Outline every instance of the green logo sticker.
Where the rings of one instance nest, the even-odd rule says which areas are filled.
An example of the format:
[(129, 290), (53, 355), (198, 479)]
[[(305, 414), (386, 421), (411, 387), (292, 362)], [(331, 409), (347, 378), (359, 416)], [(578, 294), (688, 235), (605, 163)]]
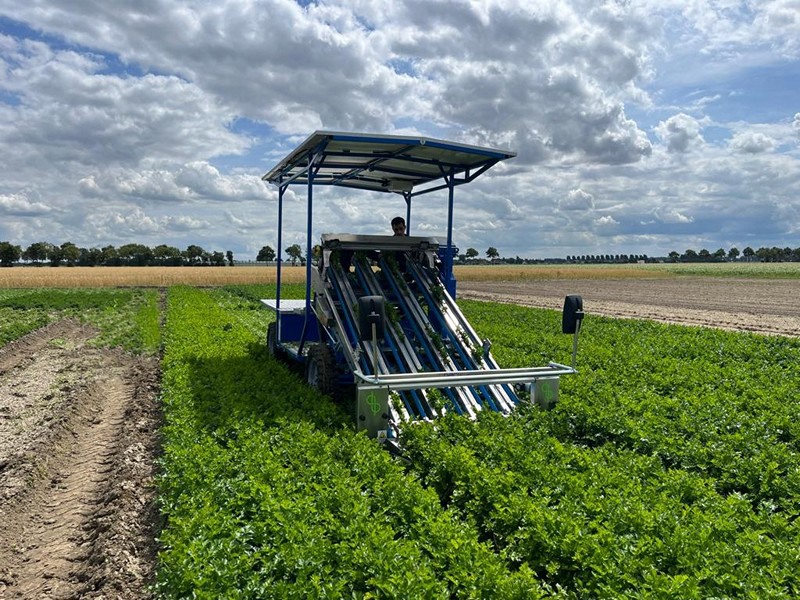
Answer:
[(380, 405), (376, 397), (374, 392), (370, 392), (370, 393), (367, 397), (366, 401), (370, 408), (374, 417), (380, 410)]

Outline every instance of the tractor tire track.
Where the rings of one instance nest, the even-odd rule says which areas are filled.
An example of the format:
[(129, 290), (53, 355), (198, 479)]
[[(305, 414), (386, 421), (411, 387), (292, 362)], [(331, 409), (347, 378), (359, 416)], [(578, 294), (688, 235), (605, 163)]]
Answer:
[(157, 401), (158, 369), (156, 360), (133, 357), (121, 351), (88, 347), (89, 332), (74, 324), (64, 323), (28, 335), (0, 358), (0, 415), (0, 516), (0, 598), (148, 598), (147, 585), (153, 577), (158, 519), (153, 480), (159, 420)]

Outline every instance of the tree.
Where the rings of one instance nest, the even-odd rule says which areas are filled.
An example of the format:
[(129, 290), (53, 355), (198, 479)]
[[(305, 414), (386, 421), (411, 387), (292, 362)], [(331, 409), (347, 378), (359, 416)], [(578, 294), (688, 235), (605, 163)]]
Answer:
[(189, 245), (183, 254), (189, 263), (193, 265), (202, 264), (203, 258), (206, 253), (202, 247), (195, 245)]
[(722, 248), (720, 248), (714, 252), (713, 255), (715, 259), (721, 260), (725, 258), (726, 254), (725, 250)]
[(67, 241), (69, 242), (65, 242), (61, 245), (62, 259), (66, 262), (68, 266), (74, 266), (78, 261), (80, 259), (81, 251), (74, 243)]
[(276, 257), (276, 251), (268, 245), (263, 247), (262, 247), (257, 256), (256, 259), (257, 262), (270, 262), (274, 261)]
[(56, 267), (60, 265), (63, 260), (63, 252), (61, 248), (57, 246), (52, 246), (49, 251), (48, 254), (49, 261), (51, 266)]
[(479, 252), (474, 248), (470, 247), (466, 251), (465, 255), (466, 259), (473, 259), (478, 257), (479, 256)]
[(80, 251), (80, 257), (77, 263), (82, 266), (96, 266), (102, 263), (103, 257), (102, 251), (98, 248), (89, 248), (91, 249), (81, 248)]
[(233, 253), (231, 250), (227, 250), (229, 251), (226, 251), (226, 256), (228, 263), (229, 266), (234, 266), (234, 258)]
[(153, 256), (156, 263), (165, 266), (180, 266), (183, 261), (180, 250), (176, 247), (161, 244), (153, 248)]
[(494, 247), (489, 247), (486, 252), (486, 255), (489, 260), (493, 260), (499, 257), (499, 253), (497, 249)]
[(736, 260), (740, 254), (740, 252), (737, 247), (732, 247), (728, 252), (727, 257), (732, 260)]
[(0, 266), (7, 267), (11, 267), (13, 263), (19, 260), (22, 254), (21, 246), (14, 245), (9, 242), (5, 241), (0, 243)]
[(755, 254), (754, 250), (750, 247), (748, 245), (743, 251), (743, 256), (748, 260), (752, 260)]
[(285, 251), (292, 261), (292, 265), (296, 264), (298, 260), (302, 261), (302, 250), (298, 243), (293, 245), (285, 249)]
[(30, 245), (23, 253), (22, 258), (36, 263), (44, 261), (49, 258), (49, 253), (54, 245), (46, 242), (37, 242)]
[(102, 257), (102, 263), (106, 266), (117, 266), (120, 264), (120, 260), (118, 252), (116, 248), (112, 245), (108, 245), (101, 249)]
[(153, 259), (153, 251), (147, 246), (140, 244), (130, 243), (132, 244), (125, 244), (118, 249), (118, 255), (122, 262), (129, 265), (142, 266), (147, 266)]
[(210, 264), (214, 266), (224, 266), (225, 262), (224, 254), (219, 251), (213, 251), (210, 256)]

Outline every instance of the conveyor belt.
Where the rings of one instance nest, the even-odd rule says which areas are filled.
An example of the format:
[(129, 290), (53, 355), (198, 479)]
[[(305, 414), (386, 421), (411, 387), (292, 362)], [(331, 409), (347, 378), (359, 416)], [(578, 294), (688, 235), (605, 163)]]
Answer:
[[(339, 265), (327, 265), (321, 274), (323, 294), (317, 296), (326, 313), (329, 332), (344, 352), (357, 380), (377, 377), (384, 380), (400, 399), (391, 406), (393, 420), (429, 420), (449, 411), (473, 417), (483, 409), (509, 413), (519, 400), (510, 384), (492, 382), (492, 371), (501, 371), (440, 281), (436, 271), (416, 260), (414, 255), (406, 253), (402, 273), (393, 252), (389, 251), (380, 256), (376, 272), (364, 255), (357, 255), (353, 263), (354, 271), (345, 273)], [(384, 339), (379, 341), (376, 354), (372, 342), (359, 341), (357, 306), (359, 296), (380, 295), (386, 299), (387, 319)], [(475, 378), (468, 385), (456, 380), (465, 378)], [(377, 355), (377, 365), (373, 364), (373, 355)]]

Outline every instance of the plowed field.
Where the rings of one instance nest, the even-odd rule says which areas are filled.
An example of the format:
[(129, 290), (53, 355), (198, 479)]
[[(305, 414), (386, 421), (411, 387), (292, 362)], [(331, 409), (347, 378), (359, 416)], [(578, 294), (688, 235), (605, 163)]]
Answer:
[(577, 293), (583, 296), (585, 313), (620, 318), (634, 318), (796, 337), (800, 336), (800, 282), (793, 280), (735, 279), (708, 277), (603, 280), (599, 279), (583, 279), (500, 282), (470, 281), (459, 282), (458, 298), (473, 299), (555, 309), (560, 309), (565, 295)]

